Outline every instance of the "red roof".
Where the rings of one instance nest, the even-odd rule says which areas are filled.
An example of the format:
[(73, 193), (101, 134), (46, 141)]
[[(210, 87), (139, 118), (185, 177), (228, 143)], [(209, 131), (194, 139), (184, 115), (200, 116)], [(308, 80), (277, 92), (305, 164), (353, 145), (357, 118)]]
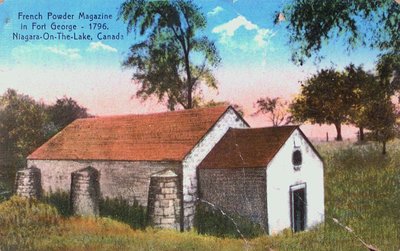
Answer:
[(225, 112), (229, 108), (226, 106), (207, 108), (170, 112), (142, 115), (132, 115), (104, 117), (81, 119), (76, 120), (27, 157), (30, 159), (65, 160), (123, 160), (136, 161), (140, 160), (157, 161), (169, 160), (170, 161), (181, 161), (199, 141), (212, 127)]
[(198, 167), (202, 168), (247, 168), (266, 167), (290, 136), (294, 130), (298, 128), (297, 126), (284, 126), (280, 127), (257, 128), (235, 129), (229, 129), (228, 131), (201, 163)]

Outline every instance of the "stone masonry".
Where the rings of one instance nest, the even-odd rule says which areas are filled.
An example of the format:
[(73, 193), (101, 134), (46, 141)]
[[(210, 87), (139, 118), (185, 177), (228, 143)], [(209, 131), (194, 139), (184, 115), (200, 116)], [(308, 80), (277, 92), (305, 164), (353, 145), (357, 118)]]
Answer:
[(41, 170), (43, 191), (46, 193), (61, 191), (69, 193), (71, 185), (71, 173), (90, 166), (96, 169), (101, 173), (100, 177), (101, 191), (102, 198), (121, 198), (132, 204), (136, 200), (142, 206), (147, 207), (148, 193), (151, 175), (162, 171), (166, 169), (174, 170), (178, 175), (181, 171), (181, 164), (178, 162), (161, 162), (139, 161), (134, 162), (126, 161), (104, 161), (99, 160), (95, 161), (87, 161), (81, 160), (77, 161), (63, 160), (28, 160), (28, 164), (37, 166)]
[(160, 228), (181, 230), (181, 202), (179, 188), (179, 176), (171, 170), (167, 170), (157, 174), (152, 175), (151, 178), (149, 193), (148, 212), (148, 219), (153, 226)]
[(28, 168), (18, 171), (16, 175), (15, 188), (15, 190), (16, 194), (22, 196), (30, 198), (40, 198), (42, 193), (41, 180), (41, 173), (40, 169), (39, 169), (34, 166), (30, 166), (32, 167)]
[(70, 196), (72, 209), (75, 215), (90, 216), (94, 216), (99, 215), (100, 184), (99, 183), (99, 172), (94, 168), (89, 166), (89, 167), (76, 171), (71, 174), (71, 192)]
[(233, 214), (248, 218), (254, 222), (260, 224), (266, 231), (268, 226), (267, 217), (267, 211), (266, 176), (266, 168), (232, 168), (218, 169), (214, 168), (206, 169), (200, 168), (199, 173), (199, 186), (201, 198), (211, 203), (216, 205), (229, 214)]
[(193, 225), (194, 222), (195, 206), (198, 197), (197, 178), (197, 167), (227, 131), (230, 128), (246, 128), (250, 126), (242, 119), (237, 114), (231, 107), (217, 122), (213, 127), (206, 135), (191, 151), (184, 159), (182, 163), (183, 177), (183, 195), (184, 225), (184, 230), (190, 229)]

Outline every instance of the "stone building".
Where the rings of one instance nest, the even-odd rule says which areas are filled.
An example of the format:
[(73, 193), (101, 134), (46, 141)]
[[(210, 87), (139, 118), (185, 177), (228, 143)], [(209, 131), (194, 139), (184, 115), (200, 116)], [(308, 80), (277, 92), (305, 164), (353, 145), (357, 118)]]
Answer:
[(245, 217), (260, 224), (270, 234), (275, 234), (286, 228), (291, 228), (295, 231), (302, 231), (312, 227), (324, 221), (324, 191), (323, 162), (319, 154), (297, 126), (285, 126), (283, 127), (230, 129), (199, 165), (199, 189), (201, 198), (221, 207), (225, 211)]
[(41, 182), (43, 191), (47, 193), (59, 190), (69, 192), (71, 185), (71, 174), (90, 166), (99, 172), (100, 196), (111, 198), (122, 198), (130, 202), (137, 201), (144, 206), (149, 206), (150, 218), (155, 220), (155, 226), (167, 227), (184, 230), (192, 227), (196, 202), (199, 197), (215, 204), (222, 209), (248, 218), (260, 224), (272, 234), (291, 226), (296, 231), (306, 229), (323, 220), (324, 205), (323, 188), (323, 163), (319, 155), (298, 127), (250, 129), (248, 124), (231, 106), (196, 109), (143, 115), (131, 115), (78, 119), (72, 123), (27, 157), (27, 165), (37, 167), (41, 172)]
[(248, 127), (247, 122), (231, 107), (207, 108), (142, 115), (132, 115), (101, 117), (76, 120), (27, 157), (27, 167), (35, 166), (41, 170), (41, 181), (44, 192), (65, 191), (69, 192), (71, 183), (71, 173), (90, 166), (100, 171), (100, 192), (103, 197), (116, 198), (120, 197), (130, 202), (137, 201), (143, 206), (147, 206), (149, 193), (150, 179), (152, 175), (168, 169), (180, 176), (181, 208), (182, 220), (180, 224), (182, 229), (189, 229), (193, 224), (195, 205), (197, 198), (197, 167), (214, 146), (230, 128), (243, 128)]

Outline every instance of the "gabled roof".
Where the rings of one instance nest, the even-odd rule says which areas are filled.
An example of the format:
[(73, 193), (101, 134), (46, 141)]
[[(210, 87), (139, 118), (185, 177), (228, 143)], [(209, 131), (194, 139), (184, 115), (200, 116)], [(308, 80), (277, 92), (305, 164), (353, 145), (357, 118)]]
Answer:
[(200, 164), (198, 168), (247, 168), (266, 167), (290, 136), (294, 130), (298, 129), (298, 126), (283, 126), (281, 127), (255, 128), (237, 129), (230, 128), (229, 130)]
[(181, 161), (212, 127), (227, 110), (229, 106), (220, 106), (218, 107), (197, 109), (169, 112), (141, 115), (133, 115), (115, 116), (80, 119), (73, 122), (27, 157), (29, 159), (62, 160), (118, 160), (137, 161), (141, 160), (152, 161)]

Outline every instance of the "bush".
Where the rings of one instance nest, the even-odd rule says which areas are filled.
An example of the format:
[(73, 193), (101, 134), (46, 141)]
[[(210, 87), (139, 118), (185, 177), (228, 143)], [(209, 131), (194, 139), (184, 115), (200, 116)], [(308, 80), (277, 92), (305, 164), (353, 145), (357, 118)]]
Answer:
[(100, 216), (105, 217), (109, 217), (116, 220), (129, 224), (132, 228), (137, 229), (143, 229), (147, 226), (146, 217), (146, 211), (144, 207), (138, 204), (136, 200), (131, 206), (125, 199), (120, 198), (111, 199), (107, 198), (100, 200)]
[(9, 187), (7, 187), (4, 183), (0, 181), (0, 202), (2, 202), (6, 200), (10, 197), (12, 193)]
[[(227, 216), (222, 214), (220, 210), (211, 207), (211, 206), (204, 204), (197, 204), (196, 210), (194, 226), (198, 233), (203, 234), (211, 235), (219, 237), (233, 237), (238, 238), (242, 237), (240, 233), (245, 237), (254, 237), (259, 236), (266, 233), (261, 226), (243, 217), (237, 215), (233, 215)], [(235, 226), (234, 222), (236, 223), (237, 227)]]
[(27, 249), (33, 249), (33, 244), (36, 238), (42, 238), (50, 233), (56, 226), (57, 228), (60, 219), (56, 208), (33, 199), (29, 199), (17, 196), (13, 196), (8, 200), (0, 204), (0, 249), (4, 250)]
[(4, 227), (11, 227), (16, 228), (32, 226), (37, 226), (41, 225), (46, 226), (54, 225), (59, 219), (59, 215), (57, 209), (52, 206), (42, 203), (37, 200), (17, 196), (13, 196), (8, 200), (0, 204), (0, 224), (2, 227), (0, 230)]
[(0, 202), (4, 201), (10, 198), (12, 194), (13, 190), (14, 183), (15, 177), (15, 173), (16, 173), (15, 169), (9, 166), (5, 166), (0, 163)]

